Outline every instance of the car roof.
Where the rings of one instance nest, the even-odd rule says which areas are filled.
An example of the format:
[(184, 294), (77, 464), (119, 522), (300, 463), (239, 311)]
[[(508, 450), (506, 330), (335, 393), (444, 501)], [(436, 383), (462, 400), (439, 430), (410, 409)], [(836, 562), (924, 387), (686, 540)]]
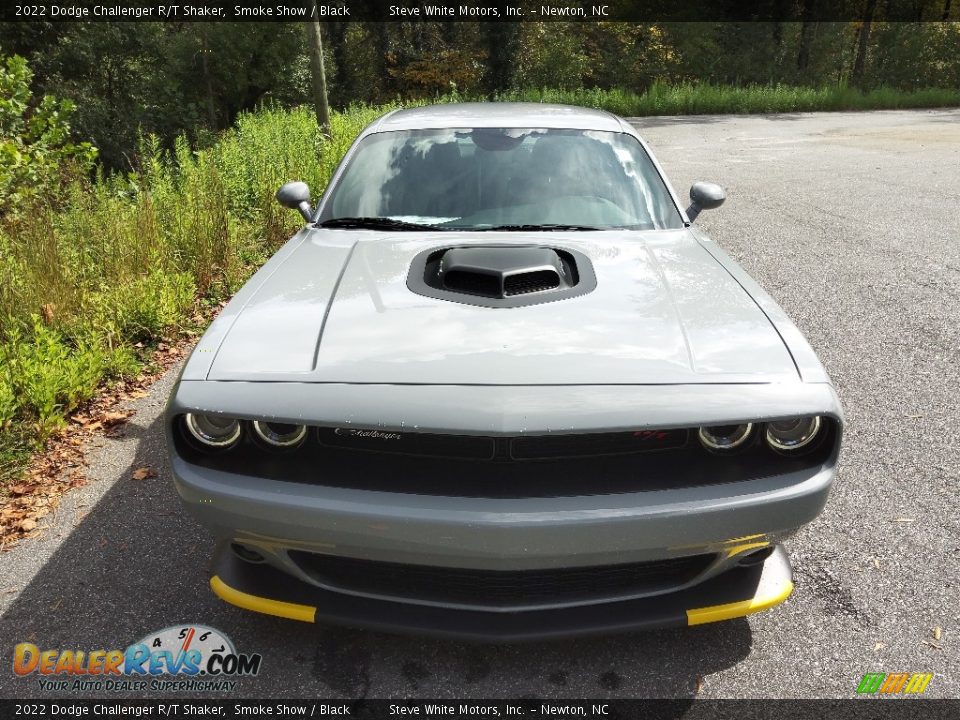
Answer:
[(528, 127), (577, 129), (619, 132), (624, 129), (619, 118), (605, 111), (573, 106), (535, 103), (489, 102), (439, 104), (398, 110), (388, 114), (370, 126), (369, 132), (381, 132), (399, 130), (478, 127)]

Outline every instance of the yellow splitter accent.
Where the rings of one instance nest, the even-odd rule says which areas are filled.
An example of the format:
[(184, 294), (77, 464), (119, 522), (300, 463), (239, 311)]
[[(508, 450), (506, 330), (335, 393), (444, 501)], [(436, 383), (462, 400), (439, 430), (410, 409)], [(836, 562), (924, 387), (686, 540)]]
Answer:
[(304, 622), (315, 623), (316, 607), (275, 600), (246, 593), (231, 587), (224, 582), (217, 576), (213, 576), (210, 581), (211, 588), (216, 595), (225, 601), (236, 606), (252, 611)]
[(725, 604), (686, 610), (688, 625), (697, 625), (726, 620), (747, 615), (773, 607), (785, 601), (793, 591), (794, 586), (792, 581), (787, 580), (785, 584), (768, 594), (759, 594), (752, 599)]

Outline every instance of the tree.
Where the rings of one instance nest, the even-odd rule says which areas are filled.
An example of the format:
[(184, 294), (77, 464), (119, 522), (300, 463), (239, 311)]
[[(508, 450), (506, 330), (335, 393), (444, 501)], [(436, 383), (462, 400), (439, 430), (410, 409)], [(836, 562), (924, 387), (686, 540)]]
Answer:
[(96, 156), (96, 150), (88, 143), (73, 144), (70, 139), (69, 119), (74, 109), (72, 103), (45, 95), (39, 103), (33, 104), (30, 86), (32, 74), (24, 57), (14, 55), (4, 61), (0, 57), (0, 214), (15, 212), (19, 206), (29, 198), (45, 192), (51, 194), (66, 165), (71, 161), (81, 171), (89, 170)]
[(315, 0), (313, 6), (313, 17), (307, 22), (308, 50), (310, 54), (313, 98), (318, 124), (325, 134), (329, 133), (330, 121), (324, 65), (321, 31)]
[(802, 24), (800, 34), (800, 38), (797, 59), (797, 70), (804, 75), (810, 63), (810, 51), (815, 23), (814, 19), (814, 0), (803, 0), (801, 15)]
[(873, 17), (876, 7), (876, 0), (867, 0), (863, 19), (858, 36), (858, 46), (852, 73), (852, 81), (854, 85), (862, 87), (863, 82), (866, 56)]
[(520, 35), (520, 23), (508, 22), (497, 22), (495, 23), (485, 23), (483, 32), (488, 62), (488, 71), (486, 77), (488, 94), (492, 96), (497, 93), (510, 89), (513, 81), (516, 66), (518, 43)]

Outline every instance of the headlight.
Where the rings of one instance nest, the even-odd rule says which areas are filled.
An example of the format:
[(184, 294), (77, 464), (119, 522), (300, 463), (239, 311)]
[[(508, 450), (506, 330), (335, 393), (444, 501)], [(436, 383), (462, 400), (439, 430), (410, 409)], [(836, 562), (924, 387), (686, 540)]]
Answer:
[(822, 426), (821, 416), (799, 418), (767, 423), (766, 438), (769, 445), (775, 450), (783, 452), (792, 452), (808, 446), (818, 435)]
[(750, 438), (753, 428), (752, 422), (747, 424), (701, 427), (698, 434), (700, 441), (707, 449), (720, 452), (733, 450), (743, 445)]
[(271, 446), (281, 448), (290, 448), (299, 444), (306, 437), (307, 429), (305, 425), (300, 425), (259, 421), (253, 421), (253, 427), (258, 437)]
[(203, 445), (213, 448), (226, 448), (235, 444), (241, 436), (241, 425), (237, 419), (217, 416), (203, 415), (188, 413), (185, 417), (185, 423), (188, 430), (193, 437)]

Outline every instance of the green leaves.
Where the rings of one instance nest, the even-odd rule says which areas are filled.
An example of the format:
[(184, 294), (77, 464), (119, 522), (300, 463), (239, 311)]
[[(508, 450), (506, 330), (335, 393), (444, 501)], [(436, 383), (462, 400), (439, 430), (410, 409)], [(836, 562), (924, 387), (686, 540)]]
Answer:
[(96, 150), (88, 143), (75, 144), (70, 141), (69, 119), (75, 109), (73, 103), (45, 96), (32, 107), (30, 85), (32, 74), (24, 58), (15, 55), (5, 59), (0, 56), (0, 216), (17, 212), (31, 198), (55, 192), (65, 172), (64, 163), (74, 163), (74, 170), (88, 171), (96, 157)]
[(82, 341), (72, 345), (58, 332), (44, 325), (39, 316), (34, 316), (31, 325), (25, 328), (16, 325), (7, 328), (8, 334), (7, 342), (0, 347), (0, 366), (4, 367), (0, 379), (0, 423), (7, 425), (18, 411), (33, 419), (36, 437), (42, 441), (64, 424), (63, 416), (91, 395), (110, 366), (110, 354), (94, 342)]

